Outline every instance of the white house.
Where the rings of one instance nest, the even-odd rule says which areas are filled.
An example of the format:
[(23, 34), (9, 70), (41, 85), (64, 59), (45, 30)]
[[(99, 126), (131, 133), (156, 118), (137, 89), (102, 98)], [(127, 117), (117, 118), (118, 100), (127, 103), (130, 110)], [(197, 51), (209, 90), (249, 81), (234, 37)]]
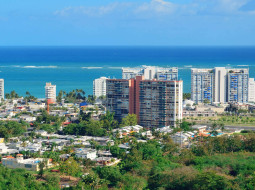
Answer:
[(97, 151), (93, 149), (79, 148), (75, 150), (75, 156), (78, 158), (86, 159), (90, 159), (92, 160), (96, 159), (97, 155)]

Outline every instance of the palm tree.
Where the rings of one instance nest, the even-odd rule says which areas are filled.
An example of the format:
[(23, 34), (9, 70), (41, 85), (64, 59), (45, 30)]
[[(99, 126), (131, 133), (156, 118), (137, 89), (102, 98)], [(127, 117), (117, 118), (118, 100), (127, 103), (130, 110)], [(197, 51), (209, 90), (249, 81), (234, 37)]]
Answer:
[(54, 141), (51, 146), (51, 151), (55, 151), (54, 150), (57, 145)]
[(178, 118), (175, 123), (176, 124), (176, 128), (179, 128), (180, 126), (180, 120)]
[(224, 132), (225, 128), (225, 127), (224, 123), (222, 123), (219, 125), (222, 132)]
[(5, 96), (6, 99), (11, 99), (11, 97), (9, 93), (6, 93)]
[(111, 143), (109, 140), (107, 143), (107, 147), (110, 152)]
[(39, 165), (39, 173), (38, 173), (41, 178), (42, 178), (43, 174), (44, 174), (44, 170), (45, 164), (44, 162), (40, 162)]
[(218, 126), (217, 123), (213, 123), (212, 125), (212, 129), (211, 134), (215, 136), (219, 135), (218, 134), (217, 130)]

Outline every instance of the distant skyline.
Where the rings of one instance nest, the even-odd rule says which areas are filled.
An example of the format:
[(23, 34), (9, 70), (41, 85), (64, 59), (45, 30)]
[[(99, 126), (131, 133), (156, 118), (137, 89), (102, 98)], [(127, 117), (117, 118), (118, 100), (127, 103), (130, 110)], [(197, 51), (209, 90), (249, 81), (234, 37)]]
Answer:
[(236, 46), (255, 45), (255, 0), (138, 0), (77, 0), (73, 1), (69, 0), (22, 0), (0, 1), (0, 46), (29, 46), (33, 45), (40, 46), (92, 46), (108, 45), (117, 46), (131, 46), (136, 45), (149, 46)]

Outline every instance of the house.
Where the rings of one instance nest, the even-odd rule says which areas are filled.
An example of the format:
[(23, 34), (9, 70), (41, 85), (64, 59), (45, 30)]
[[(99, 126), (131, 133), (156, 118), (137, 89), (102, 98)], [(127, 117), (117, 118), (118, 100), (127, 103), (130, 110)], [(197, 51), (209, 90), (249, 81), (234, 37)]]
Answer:
[(141, 129), (142, 131), (143, 127), (139, 125), (134, 125), (136, 126), (126, 126), (119, 129), (114, 129), (113, 131), (115, 134), (119, 133), (119, 138), (122, 138), (124, 136), (135, 133), (139, 133)]
[(177, 133), (176, 133), (173, 135), (171, 137), (174, 142), (174, 143), (182, 145), (187, 145), (188, 143), (188, 142), (190, 135), (186, 135), (185, 133), (179, 132)]
[(151, 131), (144, 131), (146, 132), (142, 132), (141, 135), (149, 139), (152, 139), (153, 138), (152, 133)]
[(78, 148), (75, 150), (75, 156), (78, 158), (86, 159), (90, 159), (92, 160), (96, 159), (97, 155), (97, 151), (94, 149)]
[(42, 130), (36, 130), (35, 133), (42, 136), (47, 136), (48, 134), (46, 131)]
[(3, 143), (0, 143), (0, 155), (3, 154), (14, 154), (20, 152), (16, 149), (11, 149)]
[(170, 126), (166, 126), (164, 127), (158, 128), (154, 131), (157, 131), (164, 134), (171, 133), (172, 133), (173, 129), (170, 128)]
[(21, 147), (20, 146), (19, 151), (28, 151), (32, 153), (38, 152), (42, 150), (42, 144), (38, 143), (33, 143), (35, 144), (27, 144), (29, 145), (25, 147)]
[(28, 115), (21, 115), (19, 118), (24, 121), (29, 122), (29, 123), (32, 122), (36, 121), (36, 117), (35, 117)]
[(121, 160), (113, 157), (99, 157), (94, 160), (96, 161), (98, 165), (109, 166), (115, 165), (119, 163), (120, 161)]
[(52, 159), (36, 158), (23, 159), (23, 155), (21, 154), (17, 154), (17, 157), (15, 158), (11, 156), (8, 156), (4, 158), (2, 158), (2, 164), (7, 167), (12, 169), (16, 169), (19, 168), (28, 170), (33, 171), (39, 171), (39, 165), (41, 162), (45, 162), (46, 163), (45, 168), (50, 168), (54, 166), (52, 163)]
[(194, 130), (196, 130), (200, 133), (205, 133), (206, 131), (207, 126), (205, 125), (193, 125), (192, 128)]
[(71, 156), (68, 154), (62, 154), (58, 157), (62, 160), (66, 160)]
[(128, 144), (128, 143), (124, 144), (120, 144), (118, 147), (122, 149), (126, 149), (127, 150), (131, 148)]
[(111, 157), (112, 155), (110, 151), (106, 151), (100, 150), (97, 152), (98, 157)]

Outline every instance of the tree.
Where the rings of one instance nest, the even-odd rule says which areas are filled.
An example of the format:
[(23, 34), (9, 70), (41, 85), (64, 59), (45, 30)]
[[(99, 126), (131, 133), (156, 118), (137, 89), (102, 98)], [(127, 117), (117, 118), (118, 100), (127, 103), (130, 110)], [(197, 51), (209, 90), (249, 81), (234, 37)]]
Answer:
[(60, 164), (60, 172), (64, 173), (71, 176), (78, 176), (81, 170), (79, 165), (72, 157), (70, 158), (69, 159), (65, 161)]
[(230, 184), (227, 179), (212, 172), (204, 172), (200, 174), (196, 177), (196, 178), (193, 189), (208, 190), (216, 190), (214, 189), (220, 190), (229, 189), (230, 185)]
[(22, 124), (15, 121), (0, 121), (0, 137), (8, 139), (8, 138), (12, 137), (19, 136), (24, 133), (27, 129), (27, 124)]
[(80, 121), (90, 121), (91, 119), (92, 113), (90, 112), (87, 113), (82, 110), (80, 112)]
[(96, 171), (100, 178), (108, 180), (111, 183), (109, 184), (114, 186), (119, 182), (120, 182), (122, 178), (122, 174), (121, 174), (119, 169), (116, 167), (98, 167), (97, 166)]
[(123, 117), (122, 121), (121, 125), (124, 126), (132, 126), (137, 125), (137, 118), (136, 114), (129, 114), (124, 118)]
[(118, 123), (114, 118), (114, 113), (110, 113), (108, 110), (105, 115), (101, 115), (100, 118), (100, 122), (102, 123), (102, 127), (107, 130), (110, 131), (113, 129), (118, 127)]
[(102, 182), (98, 176), (91, 174), (87, 174), (89, 175), (82, 176), (82, 180), (83, 182), (91, 187), (91, 190), (93, 190), (101, 184)]
[(189, 131), (190, 129), (190, 125), (192, 125), (188, 122), (184, 121), (180, 124), (180, 128), (184, 130), (185, 131)]
[(39, 171), (38, 173), (40, 177), (41, 179), (44, 173), (45, 162), (43, 161), (39, 163)]
[(216, 136), (218, 135), (217, 129), (218, 127), (217, 123), (213, 123), (212, 126), (212, 128), (211, 135)]
[(47, 174), (45, 178), (47, 183), (51, 186), (57, 189), (59, 188), (60, 177), (58, 175), (54, 174)]
[(106, 99), (106, 96), (102, 95), (103, 96), (99, 96), (98, 99), (102, 101)]
[(225, 128), (225, 127), (224, 123), (220, 123), (219, 128), (220, 126), (221, 131), (224, 132)]
[(59, 101), (59, 104), (62, 100), (64, 95), (64, 91), (62, 90), (60, 90), (57, 97), (56, 98), (58, 103)]
[(183, 93), (183, 100), (190, 99), (191, 99), (191, 93)]
[(163, 172), (155, 171), (153, 171), (153, 174), (148, 181), (149, 185), (149, 189), (166, 189), (173, 190), (177, 189), (180, 190), (193, 189), (192, 186), (198, 172), (191, 167), (187, 167), (183, 166), (185, 167), (179, 167), (171, 170), (167, 170)]
[(205, 99), (204, 102), (204, 104), (208, 104), (211, 103), (209, 99)]
[(6, 93), (5, 96), (6, 99), (11, 99), (11, 95), (8, 93)]
[(88, 95), (87, 102), (93, 104), (95, 103), (96, 97), (92, 95)]

